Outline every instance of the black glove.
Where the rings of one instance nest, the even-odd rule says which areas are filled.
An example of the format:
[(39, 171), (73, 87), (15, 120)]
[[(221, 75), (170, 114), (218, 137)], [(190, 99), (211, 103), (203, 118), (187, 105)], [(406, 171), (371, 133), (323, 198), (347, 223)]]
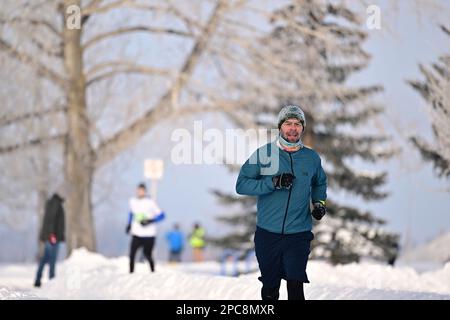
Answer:
[(145, 226), (151, 223), (154, 223), (155, 221), (155, 219), (146, 219), (144, 220), (143, 220), (139, 223), (143, 226)]
[(291, 188), (293, 184), (293, 179), (294, 181), (295, 177), (293, 174), (289, 173), (282, 173), (282, 174), (275, 176), (272, 178), (273, 184), (276, 189), (289, 189)]
[(126, 234), (129, 234), (131, 228), (131, 224), (128, 224), (126, 227)]
[(326, 207), (320, 203), (315, 203), (314, 206), (314, 208), (311, 214), (317, 220), (321, 220), (322, 218), (326, 213)]

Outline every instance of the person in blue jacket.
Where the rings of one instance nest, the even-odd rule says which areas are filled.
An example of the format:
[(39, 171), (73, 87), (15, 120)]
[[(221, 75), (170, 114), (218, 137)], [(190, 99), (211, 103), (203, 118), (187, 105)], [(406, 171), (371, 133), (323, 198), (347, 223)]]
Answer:
[[(312, 216), (319, 221), (326, 213), (325, 203), (327, 195), (327, 178), (321, 164), (321, 159), (315, 151), (303, 145), (301, 138), (306, 126), (305, 114), (299, 106), (293, 105), (287, 105), (282, 108), (278, 116), (278, 123), (279, 135), (276, 140), (258, 149), (242, 166), (236, 184), (236, 192), (242, 195), (257, 196), (257, 222), (254, 240), (255, 246), (255, 251), (261, 274), (259, 279), (262, 283), (261, 295), (263, 300), (278, 300), (281, 278), (287, 281), (288, 300), (304, 300), (303, 283), (309, 283), (306, 271), (306, 267), (310, 250), (310, 243), (314, 238), (312, 231)], [(311, 203), (314, 208), (311, 213)]]
[(166, 233), (166, 238), (169, 243), (169, 262), (181, 262), (181, 256), (184, 246), (184, 236), (180, 229), (179, 224), (175, 223), (172, 230)]

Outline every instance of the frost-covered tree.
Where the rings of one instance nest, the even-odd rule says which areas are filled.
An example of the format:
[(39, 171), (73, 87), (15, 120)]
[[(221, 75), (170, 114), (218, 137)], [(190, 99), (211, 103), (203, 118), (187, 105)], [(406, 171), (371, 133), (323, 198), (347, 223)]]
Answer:
[[(255, 53), (255, 60), (273, 59), (279, 63), (270, 66), (271, 70), (261, 76), (269, 79), (272, 96), (264, 102), (252, 104), (248, 111), (258, 116), (253, 117), (257, 125), (270, 129), (276, 127), (276, 117), (281, 105), (287, 103), (300, 104), (306, 113), (307, 121), (305, 143), (317, 150), (322, 157), (329, 184), (328, 216), (314, 227), (316, 238), (313, 244), (312, 257), (326, 259), (334, 263), (348, 263), (366, 257), (392, 262), (398, 251), (398, 236), (383, 230), (384, 221), (367, 212), (363, 212), (349, 203), (341, 204), (334, 198), (335, 191), (344, 191), (368, 201), (384, 199), (388, 194), (380, 189), (386, 181), (386, 173), (356, 170), (351, 161), (357, 159), (372, 163), (391, 157), (395, 151), (388, 147), (388, 138), (363, 129), (368, 123), (384, 109), (373, 101), (373, 95), (382, 90), (381, 85), (353, 86), (348, 83), (349, 77), (367, 66), (371, 57), (362, 47), (367, 35), (362, 29), (357, 14), (343, 4), (323, 0), (298, 0), (278, 9), (269, 17), (272, 28), (271, 34), (260, 41), (269, 44), (266, 49)], [(216, 245), (247, 250), (252, 247), (256, 210), (254, 197), (238, 197), (215, 190), (215, 192), (222, 203), (227, 204), (231, 212), (217, 219), (231, 226), (233, 231), (224, 237), (216, 239)]]
[[(431, 68), (421, 65), (419, 66), (422, 73), (425, 77), (425, 81), (410, 80), (409, 83), (423, 97), (427, 103), (432, 128), (435, 139), (434, 143), (427, 142), (418, 136), (411, 137), (411, 140), (420, 152), (423, 158), (431, 162), (440, 177), (450, 177), (450, 54), (445, 54), (439, 58), (439, 62), (432, 64)], [(446, 35), (450, 37), (450, 29), (444, 26), (440, 26)]]
[[(94, 0), (58, 0), (48, 1), (9, 0), (3, 1), (0, 13), (0, 57), (2, 88), (0, 92), (3, 106), (0, 111), (0, 162), (8, 172), (15, 170), (0, 186), (0, 194), (20, 194), (9, 190), (14, 182), (28, 182), (29, 171), (25, 172), (24, 155), (31, 159), (48, 147), (52, 176), (46, 178), (46, 167), (39, 171), (46, 180), (54, 181), (55, 175), (66, 185), (67, 239), (68, 251), (83, 246), (95, 251), (96, 244), (93, 214), (93, 189), (96, 173), (138, 143), (142, 137), (162, 122), (206, 112), (231, 113), (241, 105), (253, 100), (256, 94), (237, 84), (236, 79), (251, 82), (252, 70), (246, 66), (240, 56), (257, 45), (251, 29), (240, 27), (236, 15), (248, 10), (246, 1), (204, 0), (200, 1)], [(33, 103), (31, 86), (39, 82), (40, 105)], [(222, 74), (238, 69), (246, 75), (238, 77)], [(17, 195), (10, 202), (22, 202)], [(44, 168), (50, 162), (42, 161)], [(9, 210), (2, 210), (15, 213), (8, 204)], [(23, 191), (18, 184), (16, 190)]]

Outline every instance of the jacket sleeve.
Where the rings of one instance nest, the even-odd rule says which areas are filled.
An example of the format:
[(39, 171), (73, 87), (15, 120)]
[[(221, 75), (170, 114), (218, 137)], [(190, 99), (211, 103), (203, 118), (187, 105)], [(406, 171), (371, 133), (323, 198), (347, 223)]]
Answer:
[(65, 212), (63, 206), (61, 205), (59, 211), (56, 229), (57, 230), (56, 232), (58, 240), (59, 241), (64, 242), (65, 240)]
[(131, 225), (131, 224), (133, 220), (133, 214), (130, 210), (129, 212), (128, 215), (127, 225)]
[(153, 218), (154, 222), (159, 222), (164, 220), (166, 216), (165, 212), (163, 211), (161, 211), (154, 219)]
[(40, 235), (40, 240), (42, 241), (46, 241), (49, 233), (48, 226), (48, 219), (50, 207), (49, 205), (49, 201), (47, 199), (45, 206), (44, 215), (43, 215), (41, 228)]
[(312, 186), (311, 193), (312, 203), (316, 203), (321, 201), (325, 201), (327, 197), (327, 177), (321, 165), (321, 162), (319, 158), (319, 164), (317, 169), (312, 179)]
[(268, 175), (260, 175), (260, 166), (257, 164), (250, 164), (248, 159), (241, 168), (236, 184), (236, 192), (242, 195), (257, 196), (267, 194), (273, 192), (275, 188), (272, 181), (272, 176)]

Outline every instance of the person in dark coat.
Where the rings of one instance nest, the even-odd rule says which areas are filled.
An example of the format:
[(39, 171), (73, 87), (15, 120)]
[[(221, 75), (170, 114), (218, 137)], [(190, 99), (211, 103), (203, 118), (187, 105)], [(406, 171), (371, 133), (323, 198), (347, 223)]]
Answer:
[(55, 193), (46, 203), (45, 208), (45, 212), (41, 230), (40, 233), (40, 239), (44, 244), (44, 252), (40, 260), (34, 286), (40, 288), (42, 275), (45, 264), (49, 263), (49, 278), (51, 279), (55, 277), (55, 266), (57, 258), (59, 243), (65, 241), (65, 214), (63, 206), (64, 199), (59, 194)]

